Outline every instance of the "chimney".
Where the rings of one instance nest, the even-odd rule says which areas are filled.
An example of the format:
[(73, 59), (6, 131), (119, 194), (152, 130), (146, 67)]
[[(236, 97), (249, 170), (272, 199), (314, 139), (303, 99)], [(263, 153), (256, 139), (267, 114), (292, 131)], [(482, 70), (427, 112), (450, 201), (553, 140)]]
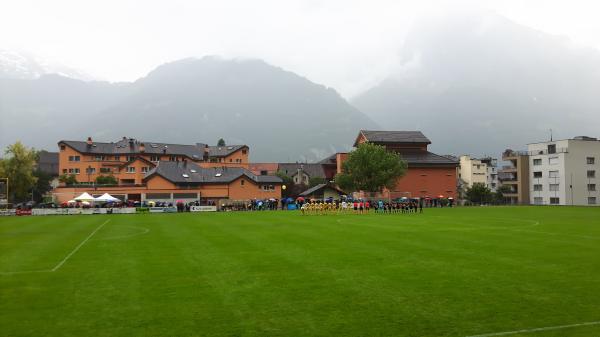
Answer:
[(92, 137), (87, 137), (87, 141), (86, 142), (88, 146), (91, 146), (93, 144)]
[(144, 143), (140, 143), (139, 150), (141, 153), (145, 152), (145, 145)]

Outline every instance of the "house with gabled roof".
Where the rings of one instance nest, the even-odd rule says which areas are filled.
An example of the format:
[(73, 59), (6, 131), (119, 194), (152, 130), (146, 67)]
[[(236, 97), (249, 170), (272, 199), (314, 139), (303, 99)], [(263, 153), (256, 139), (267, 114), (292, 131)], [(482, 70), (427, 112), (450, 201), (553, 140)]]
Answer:
[[(384, 131), (360, 130), (354, 142), (355, 147), (367, 142), (383, 146), (389, 151), (398, 153), (407, 163), (408, 169), (406, 175), (399, 179), (395, 188), (385, 192), (392, 198), (404, 196), (411, 197), (423, 197), (438, 198), (442, 196), (456, 198), (458, 160), (430, 152), (427, 147), (432, 143), (421, 131)], [(342, 171), (342, 163), (347, 157), (347, 153), (340, 153), (326, 158), (324, 164), (331, 167), (335, 166), (338, 173)]]

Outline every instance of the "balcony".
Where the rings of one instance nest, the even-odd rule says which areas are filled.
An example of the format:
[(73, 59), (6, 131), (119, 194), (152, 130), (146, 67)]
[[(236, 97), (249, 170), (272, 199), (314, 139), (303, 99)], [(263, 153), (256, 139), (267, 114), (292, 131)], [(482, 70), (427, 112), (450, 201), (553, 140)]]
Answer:
[(502, 156), (503, 160), (508, 160), (509, 158), (513, 158), (513, 159), (520, 156), (527, 156), (530, 154), (526, 151), (519, 151), (507, 150), (503, 152)]
[(517, 171), (517, 167), (513, 166), (502, 166), (502, 168), (497, 172), (502, 173), (510, 173), (515, 172)]
[(531, 151), (528, 152), (528, 155), (532, 156), (539, 155), (558, 154), (559, 153), (568, 153), (568, 148), (558, 148), (554, 150), (556, 151), (548, 151), (548, 149), (539, 150)]

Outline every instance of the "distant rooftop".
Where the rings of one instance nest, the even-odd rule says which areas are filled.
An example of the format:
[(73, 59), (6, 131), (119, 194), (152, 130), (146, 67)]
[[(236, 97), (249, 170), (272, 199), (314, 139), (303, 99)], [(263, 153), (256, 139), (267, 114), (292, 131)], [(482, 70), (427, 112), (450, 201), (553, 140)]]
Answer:
[(431, 141), (420, 131), (381, 131), (365, 130), (361, 130), (360, 134), (364, 136), (367, 141), (374, 143), (422, 143), (431, 144)]

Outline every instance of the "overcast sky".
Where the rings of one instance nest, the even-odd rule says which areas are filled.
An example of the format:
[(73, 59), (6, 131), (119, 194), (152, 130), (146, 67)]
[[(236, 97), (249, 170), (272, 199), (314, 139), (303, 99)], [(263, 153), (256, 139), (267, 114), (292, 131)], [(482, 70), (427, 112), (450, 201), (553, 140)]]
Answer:
[(260, 58), (306, 77), (313, 81), (333, 87), (346, 97), (350, 97), (372, 86), (385, 77), (394, 68), (403, 39), (414, 21), (420, 18), (446, 14), (449, 10), (471, 10), (475, 7), (492, 10), (517, 22), (549, 33), (567, 36), (577, 43), (600, 49), (600, 5), (597, 1), (485, 0), (474, 2), (441, 1), (419, 0), (360, 1), (342, 0), (320, 1), (309, 0), (197, 1), (170, 0), (166, 1), (103, 0), (99, 1), (65, 0), (0, 0), (0, 48), (27, 51), (83, 70), (99, 78), (111, 81), (131, 81), (143, 76), (160, 64), (182, 58), (217, 54), (227, 57), (245, 57)]

